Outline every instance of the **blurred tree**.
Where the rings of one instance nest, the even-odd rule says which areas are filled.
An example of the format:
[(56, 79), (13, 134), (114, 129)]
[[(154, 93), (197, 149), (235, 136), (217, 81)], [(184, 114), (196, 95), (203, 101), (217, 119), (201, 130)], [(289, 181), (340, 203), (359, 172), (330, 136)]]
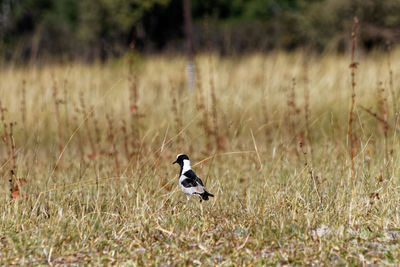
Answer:
[[(110, 56), (120, 56), (127, 50), (130, 42), (135, 39), (138, 49), (145, 51), (184, 51), (182, 0), (0, 0), (0, 55), (6, 59), (34, 59), (48, 56), (60, 58), (82, 58), (92, 60), (99, 58), (104, 60)], [(304, 46), (320, 51), (325, 50), (345, 51), (348, 46), (349, 34), (353, 16), (357, 15), (360, 20), (360, 44), (367, 49), (372, 49), (377, 46), (383, 46), (387, 38), (394, 43), (400, 40), (400, 0), (223, 0), (191, 0), (194, 23), (194, 46), (198, 49), (206, 48), (203, 21), (206, 14), (210, 20), (209, 37), (213, 48), (223, 53), (243, 52), (258, 50), (264, 51), (276, 48), (293, 49)]]
[(6, 58), (18, 57), (29, 58), (36, 58), (37, 54), (46, 55), (64, 55), (73, 52), (77, 54), (84, 53), (90, 58), (100, 58), (104, 59), (110, 54), (121, 54), (133, 37), (133, 33), (139, 22), (155, 5), (166, 6), (171, 0), (39, 0), (3, 0), (1, 4), (0, 21), (0, 46)]

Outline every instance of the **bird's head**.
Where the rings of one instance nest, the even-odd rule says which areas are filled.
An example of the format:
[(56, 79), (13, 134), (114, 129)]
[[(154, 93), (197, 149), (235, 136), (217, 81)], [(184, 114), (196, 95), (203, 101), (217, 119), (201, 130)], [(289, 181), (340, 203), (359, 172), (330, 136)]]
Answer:
[(173, 163), (173, 164), (177, 163), (181, 166), (183, 166), (184, 162), (184, 160), (188, 160), (189, 162), (189, 157), (185, 154), (178, 154), (176, 159)]

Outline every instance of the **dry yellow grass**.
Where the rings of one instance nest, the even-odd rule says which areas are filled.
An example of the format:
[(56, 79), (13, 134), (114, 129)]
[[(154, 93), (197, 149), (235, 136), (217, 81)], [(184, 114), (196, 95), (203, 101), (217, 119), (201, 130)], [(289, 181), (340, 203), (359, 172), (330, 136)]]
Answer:
[[(400, 256), (399, 237), (399, 159), (398, 124), (393, 109), (386, 55), (381, 53), (360, 56), (356, 79), (356, 174), (351, 176), (347, 139), (350, 84), (349, 57), (336, 55), (304, 56), (299, 53), (277, 53), (269, 55), (253, 55), (240, 58), (212, 58), (217, 117), (215, 126), (208, 60), (206, 56), (198, 58), (201, 85), (192, 94), (185, 89), (185, 62), (183, 58), (151, 57), (136, 61), (138, 101), (132, 104), (129, 93), (132, 83), (126, 61), (117, 61), (102, 65), (71, 65), (3, 69), (0, 73), (0, 100), (6, 109), (5, 118), (7, 122), (17, 122), (13, 135), (16, 145), (16, 176), (11, 178), (10, 171), (13, 166), (6, 144), (10, 147), (10, 136), (4, 136), (1, 150), (0, 263), (5, 264), (51, 264), (210, 265), (341, 264), (380, 263), (397, 264)], [(177, 177), (178, 171), (171, 163), (179, 152), (189, 154), (195, 170), (215, 197), (208, 202), (188, 201), (179, 190)], [(397, 49), (391, 56), (394, 86), (397, 96), (399, 91), (400, 53)], [(380, 121), (362, 109), (360, 105), (382, 117), (387, 109), (389, 129), (386, 138)], [(307, 83), (310, 97), (309, 136), (306, 127), (304, 89)], [(18, 178), (26, 178), (16, 199), (10, 197), (10, 177), (15, 186)], [(26, 111), (21, 103), (24, 79), (26, 83)], [(376, 92), (380, 80), (385, 89), (383, 98)], [(111, 142), (106, 113), (110, 116), (113, 126)], [(81, 111), (80, 97), (85, 102), (86, 114)], [(124, 120), (127, 136), (121, 128)], [(56, 106), (60, 112), (57, 121)]]

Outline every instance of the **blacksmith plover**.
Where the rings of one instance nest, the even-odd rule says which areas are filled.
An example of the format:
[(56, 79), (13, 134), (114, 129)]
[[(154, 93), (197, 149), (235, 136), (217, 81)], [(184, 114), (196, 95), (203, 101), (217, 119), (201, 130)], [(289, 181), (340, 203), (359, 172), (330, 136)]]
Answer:
[(178, 154), (176, 161), (173, 162), (173, 164), (177, 163), (180, 165), (179, 184), (183, 193), (185, 193), (188, 200), (192, 195), (196, 195), (200, 197), (200, 201), (209, 199), (209, 196), (214, 197), (215, 196), (206, 191), (206, 189), (202, 181), (195, 173), (191, 168), (190, 161), (187, 155), (183, 154)]

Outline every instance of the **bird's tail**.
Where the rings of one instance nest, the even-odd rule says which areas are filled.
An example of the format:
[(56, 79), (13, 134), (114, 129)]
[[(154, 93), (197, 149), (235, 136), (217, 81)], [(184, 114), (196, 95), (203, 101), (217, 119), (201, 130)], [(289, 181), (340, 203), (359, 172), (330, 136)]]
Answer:
[(208, 200), (210, 195), (211, 198), (212, 197), (214, 197), (214, 195), (206, 191), (203, 191), (205, 192), (201, 194), (202, 199), (204, 200)]

